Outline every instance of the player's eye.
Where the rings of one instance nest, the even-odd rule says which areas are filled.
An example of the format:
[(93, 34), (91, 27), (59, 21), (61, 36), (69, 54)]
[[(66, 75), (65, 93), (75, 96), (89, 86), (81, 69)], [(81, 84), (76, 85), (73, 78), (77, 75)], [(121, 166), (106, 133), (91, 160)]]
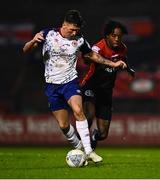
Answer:
[(121, 36), (120, 35), (112, 34), (111, 36), (114, 38), (121, 39)]

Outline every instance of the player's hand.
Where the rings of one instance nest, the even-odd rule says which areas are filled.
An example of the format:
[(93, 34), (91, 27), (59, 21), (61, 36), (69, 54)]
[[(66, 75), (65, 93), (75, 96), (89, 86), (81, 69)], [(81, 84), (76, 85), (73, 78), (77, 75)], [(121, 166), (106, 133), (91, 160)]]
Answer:
[(43, 33), (41, 32), (40, 32), (36, 34), (33, 39), (33, 42), (36, 42), (34, 43), (39, 42), (37, 43), (44, 41)]
[(116, 62), (115, 62), (113, 66), (115, 67), (113, 68), (115, 68), (119, 67), (123, 69), (127, 68), (127, 66), (125, 62), (120, 60)]

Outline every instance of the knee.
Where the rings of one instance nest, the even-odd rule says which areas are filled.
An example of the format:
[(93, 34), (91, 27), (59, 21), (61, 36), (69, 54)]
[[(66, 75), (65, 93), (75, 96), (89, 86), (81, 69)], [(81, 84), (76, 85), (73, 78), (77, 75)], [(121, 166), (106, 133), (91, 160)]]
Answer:
[(69, 127), (69, 123), (67, 122), (62, 122), (64, 123), (59, 123), (59, 125), (60, 129), (64, 130), (68, 128)]
[(95, 119), (94, 113), (88, 112), (86, 113), (85, 114), (88, 121), (93, 121), (94, 117)]
[(74, 108), (74, 111), (73, 109), (75, 117), (78, 119), (83, 119), (84, 117), (83, 109), (81, 107), (77, 106), (78, 107)]

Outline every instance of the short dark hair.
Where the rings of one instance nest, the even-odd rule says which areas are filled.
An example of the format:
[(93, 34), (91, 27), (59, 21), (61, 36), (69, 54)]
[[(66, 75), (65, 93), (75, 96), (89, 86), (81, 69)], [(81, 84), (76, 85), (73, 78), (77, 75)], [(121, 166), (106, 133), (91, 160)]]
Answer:
[(66, 21), (66, 22), (75, 24), (79, 27), (82, 27), (84, 25), (84, 21), (79, 11), (77, 10), (71, 10), (67, 11), (67, 12), (65, 16), (64, 21)]
[(104, 31), (104, 36), (108, 35), (112, 33), (113, 33), (114, 29), (116, 28), (120, 28), (123, 34), (128, 34), (128, 30), (127, 29), (124, 25), (119, 22), (111, 20), (110, 20), (105, 24), (104, 29), (103, 33)]

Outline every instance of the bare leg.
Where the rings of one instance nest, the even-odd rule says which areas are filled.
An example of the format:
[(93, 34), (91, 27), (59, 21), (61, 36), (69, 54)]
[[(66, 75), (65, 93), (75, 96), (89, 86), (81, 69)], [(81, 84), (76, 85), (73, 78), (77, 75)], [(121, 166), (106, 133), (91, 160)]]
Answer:
[(84, 110), (88, 121), (90, 126), (88, 127), (91, 127), (94, 119), (96, 119), (96, 124), (98, 129), (94, 129), (93, 133), (91, 137), (91, 141), (92, 147), (94, 150), (97, 144), (97, 141), (106, 139), (107, 138), (110, 125), (110, 121), (100, 118), (97, 119), (95, 116), (95, 107), (94, 102), (90, 101), (86, 101), (85, 103), (84, 101)]
[(108, 136), (109, 129), (110, 125), (110, 121), (109, 120), (105, 120), (100, 118), (98, 119), (97, 120), (97, 125), (99, 132), (99, 137), (97, 137), (97, 140), (103, 140), (107, 138)]
[(92, 125), (95, 118), (95, 108), (94, 103), (90, 101), (87, 101), (83, 103), (84, 111), (86, 117), (87, 117), (89, 128), (90, 129)]
[(78, 138), (75, 131), (73, 126), (69, 123), (69, 118), (68, 111), (64, 109), (63, 109), (61, 110), (60, 110), (52, 112), (54, 116), (58, 122), (59, 126), (63, 133), (66, 137), (68, 141), (72, 144), (74, 148), (80, 148), (78, 149), (82, 148), (82, 146), (81, 142)]
[(81, 139), (83, 146), (85, 150), (86, 154), (90, 154), (88, 153), (92, 152), (92, 150), (90, 140), (90, 136), (88, 127), (88, 123), (86, 118), (83, 112), (82, 104), (82, 100), (81, 96), (77, 95), (75, 95), (70, 98), (68, 102), (69, 104), (72, 108), (74, 115), (76, 119), (76, 127)]
[(82, 106), (82, 100), (81, 96), (77, 95), (73, 95), (69, 100), (68, 103), (71, 107), (73, 111), (74, 115), (76, 119), (76, 127), (81, 139), (86, 155), (86, 158), (89, 160), (93, 160), (91, 161), (98, 163), (96, 162), (101, 162), (103, 159), (92, 150), (91, 146), (90, 135), (88, 127), (88, 122), (84, 114)]

